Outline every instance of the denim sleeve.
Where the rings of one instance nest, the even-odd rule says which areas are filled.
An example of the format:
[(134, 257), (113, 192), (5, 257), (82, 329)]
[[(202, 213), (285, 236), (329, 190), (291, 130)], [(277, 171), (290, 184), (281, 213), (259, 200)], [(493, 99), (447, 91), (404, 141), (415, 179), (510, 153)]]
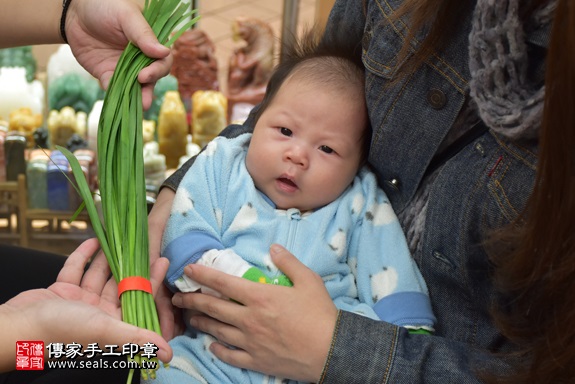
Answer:
[(340, 311), (329, 354), (319, 383), (365, 384), (378, 383), (410, 384), (417, 383), (482, 383), (478, 376), (482, 372), (508, 372), (509, 367), (494, 355), (484, 350), (471, 347), (467, 344), (432, 335), (411, 334), (404, 328), (381, 321), (376, 321), (350, 312)]

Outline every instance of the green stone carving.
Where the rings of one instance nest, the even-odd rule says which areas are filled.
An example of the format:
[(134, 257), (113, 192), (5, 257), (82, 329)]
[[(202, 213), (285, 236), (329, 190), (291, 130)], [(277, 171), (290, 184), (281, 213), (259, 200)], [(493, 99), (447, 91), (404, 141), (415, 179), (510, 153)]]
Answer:
[(66, 106), (70, 106), (77, 112), (82, 111), (88, 114), (96, 101), (103, 98), (103, 92), (97, 80), (92, 78), (87, 78), (75, 73), (68, 73), (54, 80), (48, 88), (48, 102), (49, 110), (60, 110)]
[(23, 47), (8, 48), (0, 49), (0, 67), (24, 67), (26, 70), (26, 81), (31, 82), (35, 79), (37, 68), (37, 63), (35, 58), (33, 55), (31, 46), (21, 46)]

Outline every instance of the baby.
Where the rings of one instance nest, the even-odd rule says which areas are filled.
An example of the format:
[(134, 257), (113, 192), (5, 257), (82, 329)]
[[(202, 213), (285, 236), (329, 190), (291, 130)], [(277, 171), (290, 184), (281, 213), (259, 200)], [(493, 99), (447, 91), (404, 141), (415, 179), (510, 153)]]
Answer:
[[(291, 281), (272, 264), (269, 254), (269, 245), (280, 243), (322, 277), (337, 308), (406, 327), (417, 334), (432, 331), (435, 320), (424, 281), (411, 257), (400, 225), (385, 194), (378, 186), (374, 174), (365, 166), (371, 132), (364, 100), (364, 77), (361, 64), (347, 57), (349, 53), (332, 45), (308, 44), (290, 54), (275, 70), (256, 115), (253, 133), (245, 133), (231, 139), (218, 137), (199, 155), (179, 186), (163, 238), (162, 254), (171, 260), (166, 283), (174, 290), (193, 291), (205, 289), (183, 274), (184, 267), (191, 263), (201, 263), (234, 275), (263, 283), (291, 285)], [(168, 369), (159, 369), (156, 383), (196, 382), (201, 383), (268, 382), (274, 378), (228, 365), (215, 358), (207, 348), (214, 340), (211, 336), (189, 329), (187, 333), (171, 341), (175, 356)]]

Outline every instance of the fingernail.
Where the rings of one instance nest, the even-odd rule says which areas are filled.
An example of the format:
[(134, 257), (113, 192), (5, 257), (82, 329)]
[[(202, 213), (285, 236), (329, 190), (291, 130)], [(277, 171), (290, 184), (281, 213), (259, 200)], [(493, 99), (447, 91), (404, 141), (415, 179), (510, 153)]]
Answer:
[(194, 317), (193, 316), (190, 320), (190, 324), (192, 327), (197, 328), (198, 324), (199, 324), (198, 320)]
[(191, 277), (193, 270), (192, 265), (187, 265), (184, 270), (185, 274), (189, 277)]
[(164, 362), (168, 362), (168, 352), (162, 349), (160, 349), (157, 351), (157, 355), (158, 359)]
[(272, 254), (276, 254), (282, 251), (280, 246), (276, 244), (272, 244), (270, 248), (270, 253)]

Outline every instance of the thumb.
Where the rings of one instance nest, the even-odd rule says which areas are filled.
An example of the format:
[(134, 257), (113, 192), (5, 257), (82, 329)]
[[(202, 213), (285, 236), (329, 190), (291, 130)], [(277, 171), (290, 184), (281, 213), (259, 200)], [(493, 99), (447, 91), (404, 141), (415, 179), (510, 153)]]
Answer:
[(106, 90), (107, 90), (108, 87), (112, 76), (114, 71), (115, 70), (110, 70), (112, 71), (107, 71), (103, 73), (99, 76), (100, 83), (103, 89)]
[(147, 28), (143, 30), (143, 33), (135, 35), (133, 41), (136, 46), (145, 54), (151, 58), (156, 59), (164, 59), (170, 54), (171, 50), (167, 47), (161, 44), (157, 39), (155, 35), (152, 30)]
[(146, 55), (154, 59), (162, 59), (168, 56), (170, 52), (169, 48), (161, 44), (158, 40), (152, 29), (142, 14), (139, 15), (128, 20), (122, 20), (122, 27), (127, 38), (131, 41)]
[(150, 25), (144, 16), (141, 9), (142, 5), (137, 2), (122, 2), (122, 6), (127, 9), (118, 16), (119, 27), (127, 39), (137, 46), (144, 54), (154, 59), (162, 59), (169, 55), (170, 49), (160, 43)]
[(163, 282), (169, 267), (169, 260), (165, 258), (159, 258), (152, 263), (150, 269), (150, 280), (152, 285), (154, 298), (162, 286)]
[(318, 276), (292, 254), (282, 246), (278, 244), (272, 244), (270, 247), (270, 253), (273, 263), (296, 285), (298, 281), (301, 282), (308, 279), (313, 275)]

